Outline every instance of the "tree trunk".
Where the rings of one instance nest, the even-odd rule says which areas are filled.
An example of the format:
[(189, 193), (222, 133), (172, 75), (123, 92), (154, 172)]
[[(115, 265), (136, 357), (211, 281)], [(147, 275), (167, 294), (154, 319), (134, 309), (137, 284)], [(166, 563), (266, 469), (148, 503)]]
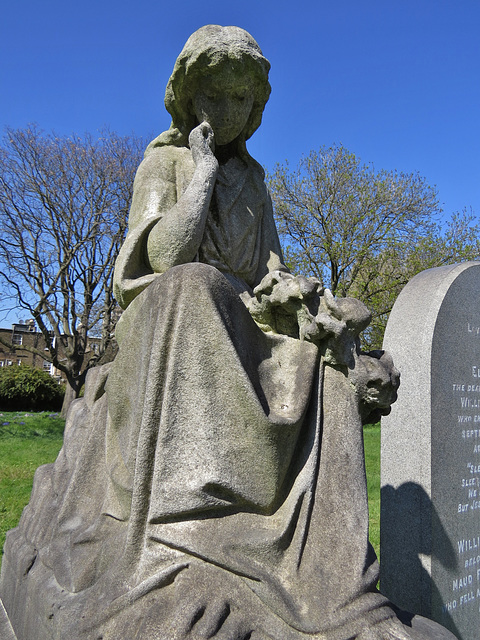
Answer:
[(85, 379), (85, 374), (82, 374), (79, 378), (67, 379), (64, 399), (61, 411), (61, 417), (66, 419), (69, 408), (72, 402), (79, 397), (79, 394)]

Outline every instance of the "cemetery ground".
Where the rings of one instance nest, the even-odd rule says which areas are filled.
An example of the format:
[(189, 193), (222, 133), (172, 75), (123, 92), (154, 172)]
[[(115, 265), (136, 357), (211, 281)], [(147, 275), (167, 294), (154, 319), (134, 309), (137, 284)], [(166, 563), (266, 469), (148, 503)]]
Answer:
[[(34, 474), (37, 467), (55, 460), (62, 445), (65, 421), (56, 414), (48, 413), (0, 412), (0, 547), (2, 555), (6, 532), (17, 525), (23, 509), (29, 500)], [(366, 460), (370, 519), (370, 540), (378, 556), (380, 544), (380, 423), (364, 427), (365, 456)]]
[(35, 471), (38, 466), (55, 460), (62, 445), (65, 420), (61, 419), (58, 415), (47, 412), (38, 413), (8, 412), (0, 412), (0, 546), (3, 554), (3, 548), (6, 532), (17, 525), (23, 509), (29, 500)]

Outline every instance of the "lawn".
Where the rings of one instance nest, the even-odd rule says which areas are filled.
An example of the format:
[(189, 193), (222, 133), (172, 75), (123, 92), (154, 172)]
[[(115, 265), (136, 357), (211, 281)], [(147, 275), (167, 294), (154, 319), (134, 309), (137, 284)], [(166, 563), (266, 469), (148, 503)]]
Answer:
[(380, 423), (373, 425), (369, 425), (364, 428), (364, 434), (365, 456), (367, 476), (367, 484), (369, 500), (369, 515), (370, 521), (369, 536), (378, 558), (380, 555)]
[(14, 413), (0, 412), (0, 547), (3, 555), (3, 547), (6, 531), (16, 526), (24, 507), (28, 502), (32, 486), (34, 472), (38, 466), (55, 460), (62, 445), (65, 421), (56, 414), (44, 413)]
[[(38, 466), (55, 460), (62, 445), (64, 422), (57, 414), (41, 413), (10, 413), (2, 412), (0, 416), (0, 547), (2, 554), (6, 531), (17, 525), (23, 508), (28, 502), (32, 486), (34, 472)], [(364, 430), (365, 450), (368, 484), (370, 520), (370, 539), (378, 555), (379, 551), (380, 497), (380, 424), (367, 426)]]

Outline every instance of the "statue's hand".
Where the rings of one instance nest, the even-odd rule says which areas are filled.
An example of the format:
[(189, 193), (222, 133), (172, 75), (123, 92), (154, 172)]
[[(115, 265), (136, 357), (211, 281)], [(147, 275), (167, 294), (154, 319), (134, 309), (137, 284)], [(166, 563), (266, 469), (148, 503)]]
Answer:
[(240, 598), (232, 581), (232, 577), (220, 570), (207, 566), (191, 564), (193, 565), (177, 576), (174, 583), (175, 587), (175, 607), (167, 635), (174, 640), (268, 640), (268, 637), (261, 632), (254, 629), (252, 624), (248, 620), (248, 616), (236, 602)]
[(206, 163), (213, 166), (217, 171), (218, 167), (218, 162), (214, 154), (215, 146), (214, 133), (210, 125), (205, 121), (192, 130), (189, 136), (189, 144), (196, 167), (203, 163)]

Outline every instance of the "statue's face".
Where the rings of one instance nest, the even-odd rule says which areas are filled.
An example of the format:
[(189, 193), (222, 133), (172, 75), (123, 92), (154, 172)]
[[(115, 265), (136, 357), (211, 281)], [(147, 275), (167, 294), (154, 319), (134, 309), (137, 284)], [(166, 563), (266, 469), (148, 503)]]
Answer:
[(205, 74), (193, 99), (193, 110), (198, 122), (207, 121), (213, 129), (216, 145), (220, 146), (228, 144), (239, 136), (247, 124), (254, 101), (253, 79), (236, 66), (227, 60)]

